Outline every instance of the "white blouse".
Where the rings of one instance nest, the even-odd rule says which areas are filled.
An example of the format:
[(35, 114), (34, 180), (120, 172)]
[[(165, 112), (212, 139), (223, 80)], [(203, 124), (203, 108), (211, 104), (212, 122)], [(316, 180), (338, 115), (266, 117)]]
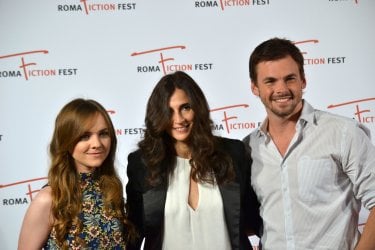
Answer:
[(193, 210), (188, 203), (191, 167), (188, 159), (177, 157), (177, 166), (169, 182), (165, 206), (163, 250), (188, 250), (192, 249), (197, 250), (208, 250), (213, 249), (230, 250), (231, 247), (224, 216), (223, 204), (220, 191), (217, 185), (198, 183), (199, 200), (196, 210)]

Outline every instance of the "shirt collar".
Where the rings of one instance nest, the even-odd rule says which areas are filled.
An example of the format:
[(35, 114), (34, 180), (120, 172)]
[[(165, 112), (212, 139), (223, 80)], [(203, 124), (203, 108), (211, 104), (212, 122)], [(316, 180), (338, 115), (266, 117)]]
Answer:
[[(303, 126), (308, 123), (311, 124), (316, 124), (317, 118), (316, 120), (316, 115), (314, 111), (314, 109), (307, 101), (303, 99), (302, 102), (303, 102), (303, 106), (302, 111), (297, 123), (297, 126)], [(268, 127), (268, 123), (269, 121), (267, 116), (260, 126), (257, 132), (257, 135), (258, 137), (265, 136), (268, 134), (267, 127)]]
[(298, 123), (302, 125), (307, 123), (312, 124), (316, 124), (317, 120), (316, 114), (314, 111), (316, 110), (305, 100), (303, 100), (303, 106), (302, 111), (300, 117), (298, 121)]

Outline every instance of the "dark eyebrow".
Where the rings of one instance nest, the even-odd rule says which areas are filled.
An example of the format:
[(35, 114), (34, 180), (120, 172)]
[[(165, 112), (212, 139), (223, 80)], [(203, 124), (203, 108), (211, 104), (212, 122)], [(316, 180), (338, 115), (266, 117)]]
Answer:
[(98, 131), (100, 133), (101, 132), (105, 132), (109, 131), (109, 128), (105, 127), (107, 128), (104, 128)]
[(267, 77), (263, 79), (262, 82), (265, 82), (274, 81), (277, 79), (273, 77)]
[(183, 108), (187, 107), (187, 106), (191, 107), (191, 105), (188, 101), (187, 103), (184, 103), (180, 105), (180, 109)]
[[(109, 131), (109, 128), (107, 127), (104, 128), (99, 130), (98, 129), (97, 133), (100, 133)], [(88, 131), (86, 131), (82, 134), (86, 135), (90, 135), (96, 132)]]
[(285, 78), (296, 77), (297, 75), (293, 73), (290, 74), (284, 77)]

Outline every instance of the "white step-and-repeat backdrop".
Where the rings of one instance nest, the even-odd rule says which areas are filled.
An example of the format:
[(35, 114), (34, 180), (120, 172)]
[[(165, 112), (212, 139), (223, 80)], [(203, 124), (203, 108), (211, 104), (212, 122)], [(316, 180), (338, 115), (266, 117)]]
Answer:
[[(250, 52), (262, 41), (277, 36), (293, 40), (304, 53), (307, 82), (305, 97), (314, 107), (356, 119), (367, 126), (375, 135), (375, 83), (373, 78), (375, 55), (375, 1), (371, 0), (154, 0), (52, 0), (0, 0), (0, 233), (0, 249), (16, 249), (18, 235), (23, 216), (32, 199), (45, 183), (49, 163), (47, 151), (56, 115), (64, 104), (76, 97), (92, 98), (102, 103), (110, 113), (116, 128), (119, 141), (118, 154), (118, 170), (125, 184), (127, 180), (126, 174), (127, 154), (135, 149), (142, 132), (146, 101), (154, 85), (164, 74), (177, 70), (183, 70), (190, 74), (200, 85), (208, 98), (217, 135), (241, 139), (259, 125), (266, 114), (260, 100), (253, 96), (250, 90), (248, 63)], [(366, 221), (366, 211), (362, 211), (361, 224)]]

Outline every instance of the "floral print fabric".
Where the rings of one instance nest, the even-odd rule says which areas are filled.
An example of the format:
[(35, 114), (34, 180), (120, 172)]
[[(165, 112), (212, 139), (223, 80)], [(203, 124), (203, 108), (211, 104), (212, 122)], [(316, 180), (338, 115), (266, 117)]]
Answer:
[[(81, 178), (82, 200), (82, 210), (79, 215), (79, 219), (83, 222), (83, 229), (79, 236), (80, 240), (78, 241), (74, 239), (75, 231), (74, 225), (69, 231), (67, 238), (69, 249), (113, 249), (120, 250), (125, 249), (125, 241), (123, 237), (123, 224), (108, 211), (105, 209), (101, 192), (98, 181), (93, 179), (92, 173), (80, 173)], [(53, 228), (44, 249), (60, 249), (56, 242), (55, 232)]]

